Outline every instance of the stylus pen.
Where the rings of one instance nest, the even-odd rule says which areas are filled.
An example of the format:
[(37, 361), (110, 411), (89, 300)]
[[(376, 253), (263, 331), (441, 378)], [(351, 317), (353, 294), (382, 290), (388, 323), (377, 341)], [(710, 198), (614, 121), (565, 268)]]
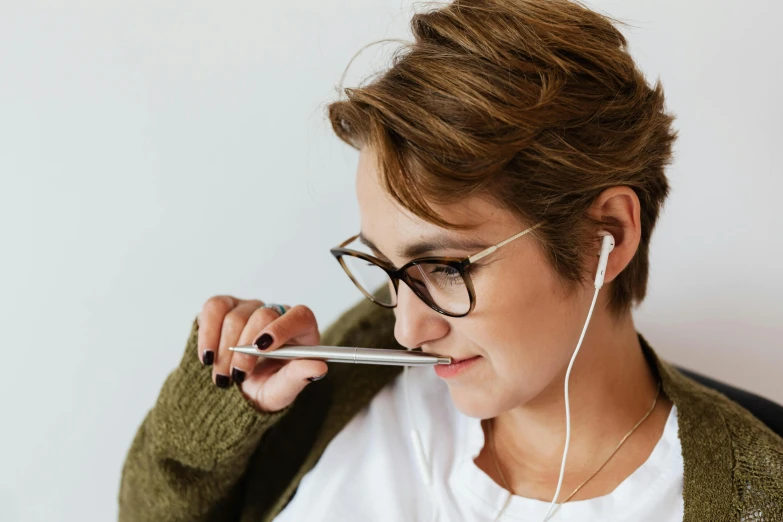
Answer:
[(285, 346), (269, 352), (261, 351), (254, 346), (237, 346), (228, 348), (236, 352), (267, 358), (284, 359), (315, 359), (330, 362), (337, 362), (361, 364), (408, 366), (443, 365), (451, 364), (451, 357), (417, 351), (408, 351), (396, 349), (383, 349), (333, 346)]

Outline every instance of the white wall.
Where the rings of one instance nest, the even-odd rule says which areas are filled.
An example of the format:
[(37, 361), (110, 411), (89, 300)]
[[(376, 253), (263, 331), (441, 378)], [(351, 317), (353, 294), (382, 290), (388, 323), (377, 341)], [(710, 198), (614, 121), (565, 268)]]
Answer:
[[(0, 19), (0, 315), (3, 350), (0, 516), (3, 521), (114, 520), (120, 469), (135, 430), (155, 400), (162, 381), (179, 360), (191, 322), (206, 297), (218, 293), (311, 305), (323, 327), (358, 298), (327, 249), (357, 230), (358, 216), (352, 188), (357, 156), (333, 136), (322, 113), (348, 60), (361, 45), (381, 37), (408, 37), (409, 2), (346, 0), (266, 2), (84, 2), (4, 2)], [(637, 314), (639, 328), (658, 350), (675, 361), (783, 402), (781, 235), (779, 150), (783, 144), (779, 24), (783, 9), (776, 1), (620, 0), (592, 3), (637, 27), (627, 31), (633, 52), (651, 79), (661, 76), (680, 131), (676, 162), (670, 170), (673, 191), (654, 240), (649, 298)], [(349, 84), (364, 76), (394, 45), (372, 47), (353, 66)]]

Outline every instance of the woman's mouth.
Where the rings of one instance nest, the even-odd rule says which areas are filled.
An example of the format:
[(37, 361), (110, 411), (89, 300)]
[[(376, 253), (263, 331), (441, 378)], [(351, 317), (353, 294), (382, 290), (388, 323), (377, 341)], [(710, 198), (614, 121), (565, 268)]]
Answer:
[(475, 356), (470, 358), (458, 360), (453, 359), (451, 364), (447, 365), (435, 365), (434, 370), (437, 375), (442, 378), (452, 378), (464, 372), (476, 363), (482, 356)]

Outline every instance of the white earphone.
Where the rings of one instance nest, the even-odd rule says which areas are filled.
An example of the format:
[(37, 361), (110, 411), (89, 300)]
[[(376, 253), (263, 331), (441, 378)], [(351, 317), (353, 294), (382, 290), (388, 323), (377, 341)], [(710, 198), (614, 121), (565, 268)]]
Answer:
[(599, 261), (595, 279), (595, 285), (596, 289), (600, 289), (603, 285), (609, 254), (614, 248), (615, 244), (614, 237), (609, 233), (605, 231), (600, 231), (599, 234), (602, 238), (602, 242), (599, 257)]
[[(578, 343), (573, 353), (566, 373), (564, 386), (566, 417), (566, 439), (561, 464), (561, 469), (555, 494), (549, 508), (542, 522), (549, 520), (557, 503), (563, 479), (570, 440), (570, 406), (568, 386), (571, 369), (583, 341), (597, 298), (599, 290), (603, 285), (610, 252), (614, 249), (615, 243), (614, 237), (608, 232), (600, 230), (599, 234), (602, 238), (597, 269), (594, 283), (595, 291), (591, 305)], [(408, 369), (406, 365), (403, 369), (403, 383), (406, 403), (411, 429), (411, 437), (414, 448), (414, 452), (420, 473), (425, 484), (429, 488), (432, 498), (436, 499), (433, 489), (432, 477), (429, 460), (412, 415), (412, 407), (408, 390)], [(437, 520), (439, 512), (437, 499), (435, 501), (433, 515), (433, 520)], [(499, 519), (503, 513), (504, 507), (498, 514), (494, 520)], [(509, 491), (509, 496), (513, 494)]]

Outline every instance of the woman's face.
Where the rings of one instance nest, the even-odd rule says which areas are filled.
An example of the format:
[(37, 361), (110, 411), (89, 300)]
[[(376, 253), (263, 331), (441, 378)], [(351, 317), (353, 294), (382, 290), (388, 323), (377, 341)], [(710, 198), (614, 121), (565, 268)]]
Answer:
[[(446, 378), (454, 404), (468, 416), (487, 418), (529, 402), (543, 392), (562, 386), (562, 375), (579, 337), (593, 295), (587, 287), (567, 296), (532, 234), (516, 239), (476, 263), (470, 270), (476, 296), (476, 306), (466, 317), (452, 318), (438, 313), (423, 302), (402, 282), (399, 287), (395, 318), (395, 338), (404, 347), (420, 347), (425, 351), (446, 355), (458, 360), (479, 356), (462, 371)], [(399, 267), (409, 261), (396, 255), (406, 245), (434, 238), (471, 238), (493, 245), (527, 228), (530, 224), (521, 222), (508, 211), (477, 197), (454, 205), (434, 207), (446, 220), (480, 225), (471, 231), (456, 231), (445, 229), (422, 220), (400, 206), (385, 193), (379, 183), (375, 155), (370, 147), (364, 147), (360, 154), (356, 183), (362, 233), (381, 250), (374, 255)], [(484, 249), (471, 250), (447, 249), (429, 252), (423, 255), (466, 257)]]

